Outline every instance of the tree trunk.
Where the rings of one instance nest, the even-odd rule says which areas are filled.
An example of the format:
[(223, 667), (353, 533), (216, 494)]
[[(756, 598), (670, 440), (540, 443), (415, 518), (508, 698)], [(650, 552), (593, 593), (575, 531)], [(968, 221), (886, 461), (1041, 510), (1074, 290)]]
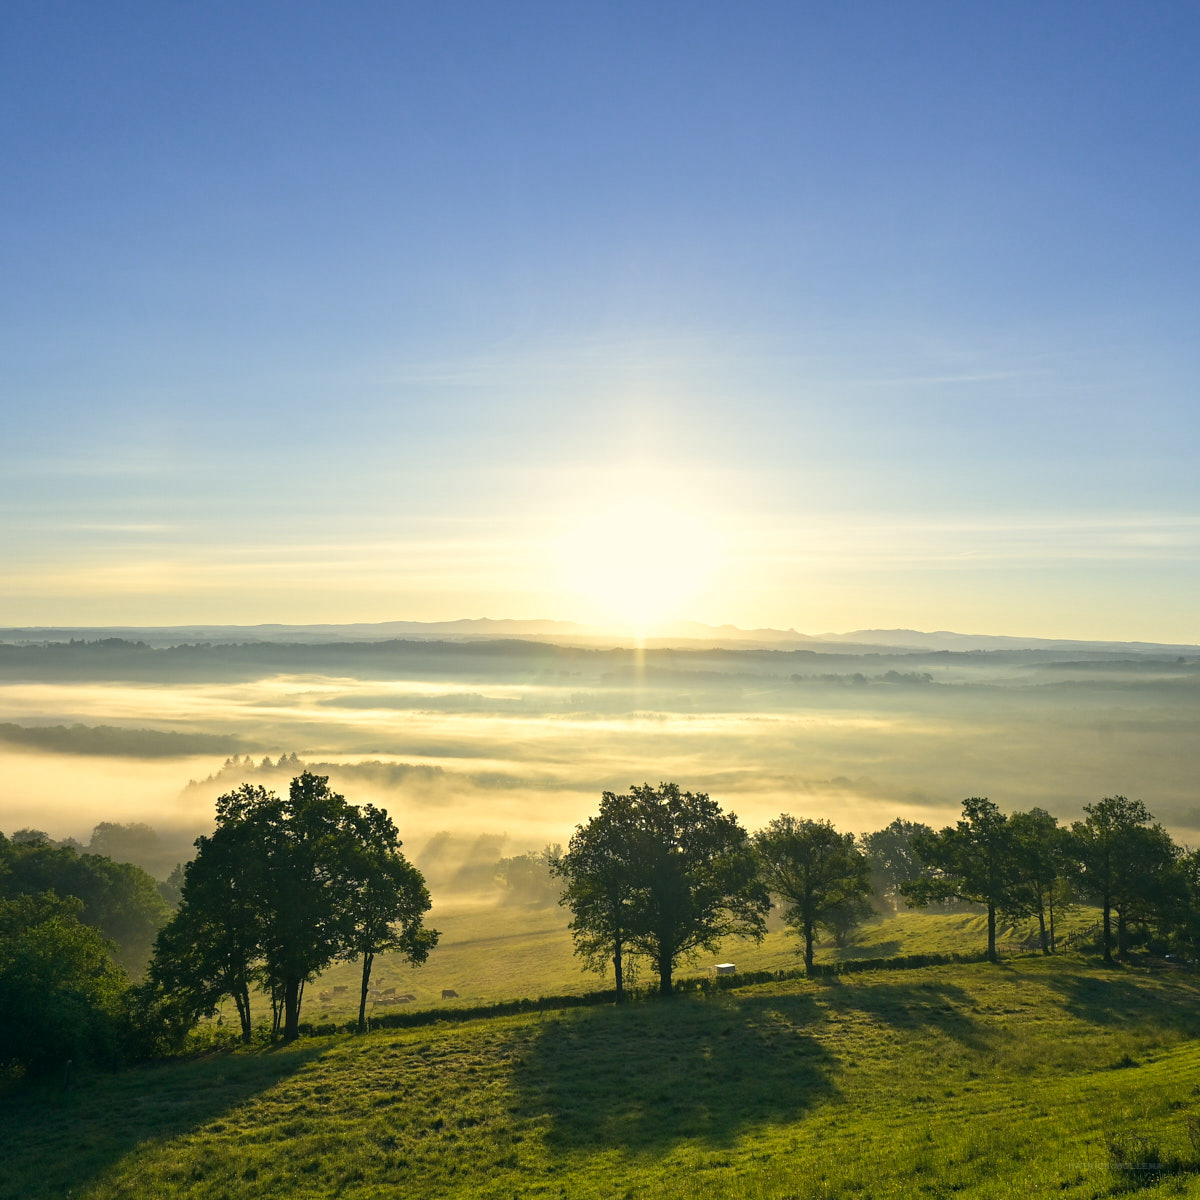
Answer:
[(1128, 952), (1128, 928), (1123, 910), (1118, 909), (1117, 916), (1117, 929), (1118, 957), (1123, 961), (1127, 960)]
[(624, 989), (623, 947), (621, 937), (616, 937), (614, 945), (614, 953), (612, 961), (614, 966), (615, 988), (615, 1003), (620, 1004), (625, 1000)]
[(811, 975), (813, 970), (813, 950), (814, 932), (812, 922), (805, 922), (803, 927), (805, 942), (805, 960), (806, 974)]
[(1038, 904), (1038, 910), (1039, 926), (1041, 945), (1043, 954), (1048, 955), (1050, 952), (1049, 938), (1047, 930), (1045, 908), (1039, 895)]
[(659, 954), (658, 967), (660, 979), (660, 996), (673, 996), (673, 964), (670, 954)]
[(370, 953), (364, 953), (358, 1022), (358, 1031), (363, 1032), (366, 1027), (366, 1007), (369, 984), (374, 955)]
[(988, 935), (987, 958), (989, 962), (997, 962), (997, 956), (995, 943), (996, 927), (996, 913), (994, 904), (989, 903), (987, 907), (988, 909)]
[(1109, 899), (1105, 896), (1103, 906), (1102, 930), (1103, 946), (1103, 958), (1106, 963), (1113, 964), (1113, 959), (1111, 949), (1111, 907)]
[(1049, 924), (1049, 929), (1050, 943), (1052, 951), (1056, 951), (1057, 947), (1055, 929), (1054, 900), (1052, 889), (1048, 898)]
[(233, 992), (241, 1026), (241, 1038), (244, 1043), (249, 1044), (252, 1038), (252, 1028), (248, 985), (243, 983)]
[(298, 1029), (299, 1020), (301, 980), (289, 979), (285, 981), (283, 998), (284, 1018), (283, 1038), (285, 1042), (292, 1042), (299, 1036)]

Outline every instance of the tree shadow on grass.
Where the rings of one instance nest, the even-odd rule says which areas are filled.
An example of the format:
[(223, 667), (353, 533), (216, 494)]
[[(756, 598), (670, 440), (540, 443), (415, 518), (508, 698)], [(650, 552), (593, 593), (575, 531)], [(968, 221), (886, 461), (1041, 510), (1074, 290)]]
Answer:
[(895, 983), (882, 982), (848, 983), (835, 977), (819, 981), (827, 984), (822, 993), (822, 1002), (833, 1012), (855, 1010), (902, 1032), (937, 1031), (973, 1050), (989, 1049), (994, 1034), (971, 1016), (969, 1010), (974, 1002), (971, 996), (957, 985), (934, 981)]
[(1200, 1036), (1200, 987), (1195, 976), (1181, 976), (1168, 979), (1139, 977), (1117, 978), (1079, 973), (1046, 976), (1046, 985), (1061, 994), (1068, 1013), (1091, 1023), (1112, 1027), (1171, 1030), (1193, 1037)]
[(746, 997), (726, 995), (639, 1004), (622, 1009), (579, 1010), (547, 1022), (515, 1068), (514, 1079), (523, 1116), (550, 1119), (546, 1143), (555, 1147), (655, 1149), (680, 1139), (697, 1138), (719, 1145), (730, 1144), (746, 1126), (793, 1118), (834, 1093), (835, 1058), (812, 1034), (825, 1017), (811, 995)]
[(9, 1083), (0, 1089), (0, 1196), (20, 1196), (24, 1200), (78, 1194), (140, 1145), (165, 1141), (207, 1124), (298, 1071), (324, 1053), (325, 1047), (301, 1045), (253, 1054), (216, 1054), (190, 1061), (161, 1063), (112, 1073), (88, 1073), (64, 1090), (60, 1076), (53, 1081)]

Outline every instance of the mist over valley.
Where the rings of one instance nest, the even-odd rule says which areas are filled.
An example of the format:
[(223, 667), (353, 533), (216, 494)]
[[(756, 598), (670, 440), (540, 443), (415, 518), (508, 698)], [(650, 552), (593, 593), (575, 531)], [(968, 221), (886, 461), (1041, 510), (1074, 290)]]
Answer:
[(390, 811), (413, 853), (446, 831), (467, 846), (484, 834), (512, 853), (563, 840), (592, 811), (600, 792), (668, 778), (713, 795), (752, 828), (787, 810), (862, 832), (899, 816), (936, 825), (951, 821), (964, 795), (987, 795), (1008, 808), (1043, 807), (1066, 820), (1103, 794), (1134, 794), (1185, 842), (1200, 830), (1194, 783), (1199, 765), (1200, 653), (1196, 648), (978, 640), (994, 648), (935, 648), (964, 642), (958, 635), (912, 635), (933, 642), (927, 648), (830, 641), (743, 646), (727, 635), (715, 645), (690, 639), (643, 647), (519, 639), (172, 642), (159, 630), (131, 640), (96, 631), (87, 640), (0, 642), (0, 765), (7, 783), (0, 804), (0, 829), (34, 828), (83, 841), (97, 822), (148, 822), (180, 846), (209, 827), (214, 797), (248, 780), (284, 790), (297, 762), (325, 775), (354, 802), (371, 801)]

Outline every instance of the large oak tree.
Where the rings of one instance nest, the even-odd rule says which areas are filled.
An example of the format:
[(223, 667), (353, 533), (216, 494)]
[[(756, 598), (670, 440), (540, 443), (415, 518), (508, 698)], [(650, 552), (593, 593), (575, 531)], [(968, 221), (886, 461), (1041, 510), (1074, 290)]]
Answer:
[(702, 949), (715, 950), (722, 939), (735, 934), (762, 939), (769, 902), (747, 834), (733, 815), (726, 813), (705, 794), (681, 791), (675, 783), (661, 783), (656, 789), (647, 783), (622, 796), (604, 793), (599, 816), (579, 829), (559, 867), (567, 885), (564, 901), (572, 907), (577, 951), (595, 962), (599, 946), (613, 946), (614, 963), (627, 946), (648, 958), (658, 974), (660, 994), (672, 995), (674, 969)]

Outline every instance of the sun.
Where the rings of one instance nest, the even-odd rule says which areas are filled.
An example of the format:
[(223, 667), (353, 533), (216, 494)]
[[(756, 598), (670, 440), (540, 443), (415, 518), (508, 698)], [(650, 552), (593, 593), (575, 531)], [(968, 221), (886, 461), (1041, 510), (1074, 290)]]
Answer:
[(695, 515), (655, 500), (630, 498), (582, 518), (562, 540), (561, 558), (565, 587), (586, 600), (588, 608), (604, 619), (629, 625), (643, 633), (656, 624), (692, 616), (686, 609), (706, 589), (717, 567), (717, 546), (714, 531)]

